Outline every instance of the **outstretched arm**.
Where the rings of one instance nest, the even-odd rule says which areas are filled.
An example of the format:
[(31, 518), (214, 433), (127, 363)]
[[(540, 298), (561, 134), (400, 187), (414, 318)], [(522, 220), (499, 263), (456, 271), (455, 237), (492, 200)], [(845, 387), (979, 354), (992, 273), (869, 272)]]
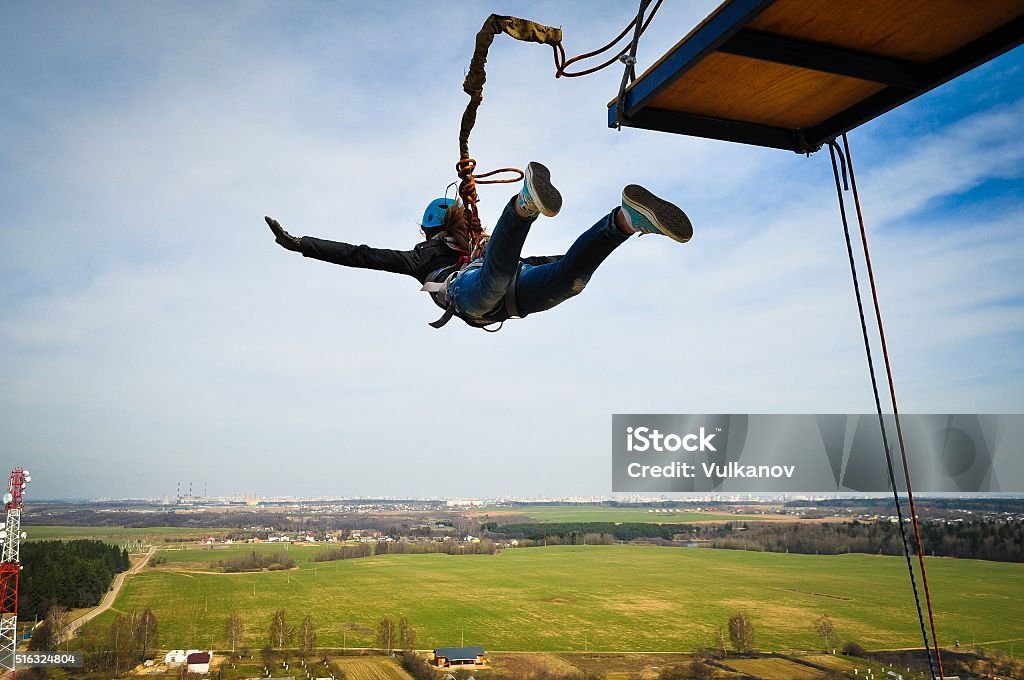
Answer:
[(304, 256), (344, 266), (371, 269), (416, 276), (417, 255), (415, 251), (402, 251), (374, 248), (364, 245), (355, 245), (306, 236), (299, 238), (292, 236), (285, 231), (277, 221), (269, 217), (265, 217), (278, 243), (287, 249), (299, 252)]
[(534, 265), (540, 265), (553, 263), (562, 259), (563, 255), (556, 255), (552, 256), (534, 256), (522, 258), (522, 261), (527, 264)]
[(416, 269), (415, 265), (416, 255), (415, 251), (401, 251), (375, 248), (365, 245), (355, 245), (305, 236), (300, 239), (300, 252), (307, 257), (345, 266), (371, 269), (416, 276)]

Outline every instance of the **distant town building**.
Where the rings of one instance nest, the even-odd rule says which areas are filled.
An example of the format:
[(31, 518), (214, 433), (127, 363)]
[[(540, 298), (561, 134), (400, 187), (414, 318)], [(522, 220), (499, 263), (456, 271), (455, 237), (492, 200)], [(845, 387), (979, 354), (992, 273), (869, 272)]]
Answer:
[(484, 648), (477, 646), (470, 647), (448, 648), (437, 648), (433, 650), (434, 658), (434, 663), (438, 668), (461, 667), (478, 667), (486, 665)]
[(209, 673), (209, 668), (212, 657), (212, 652), (200, 651), (189, 653), (186, 660), (188, 673), (192, 673), (205, 674)]
[(170, 650), (165, 656), (164, 662), (166, 666), (171, 667), (179, 666), (185, 664), (188, 656), (184, 650)]

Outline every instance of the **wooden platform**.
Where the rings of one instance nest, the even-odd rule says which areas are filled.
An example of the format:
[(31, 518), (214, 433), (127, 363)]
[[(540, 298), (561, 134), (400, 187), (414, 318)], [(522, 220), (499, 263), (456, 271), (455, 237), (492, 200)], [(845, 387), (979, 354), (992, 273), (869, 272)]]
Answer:
[[(727, 0), (625, 91), (622, 125), (805, 152), (814, 151), (826, 142), (1015, 47), (1024, 42), (1024, 0)], [(619, 119), (618, 101), (609, 103), (609, 127)]]

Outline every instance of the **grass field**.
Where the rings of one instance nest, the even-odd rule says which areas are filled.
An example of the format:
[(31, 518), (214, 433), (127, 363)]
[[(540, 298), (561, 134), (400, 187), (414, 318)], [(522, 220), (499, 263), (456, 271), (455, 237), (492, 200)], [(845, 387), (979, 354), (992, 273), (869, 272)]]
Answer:
[(224, 529), (204, 529), (168, 527), (129, 528), (113, 526), (92, 527), (88, 526), (41, 526), (23, 525), (22, 529), (28, 534), (28, 540), (79, 539), (93, 539), (119, 543), (132, 540), (140, 540), (159, 543), (167, 539), (194, 538), (198, 540), (207, 535), (219, 536), (228, 532)]
[[(614, 508), (598, 506), (567, 505), (563, 506), (525, 506), (507, 509), (488, 510), (487, 512), (474, 513), (477, 517), (486, 515), (493, 520), (505, 516), (523, 516), (543, 522), (585, 522), (684, 523), (700, 521), (729, 521), (766, 519), (759, 515), (739, 515), (727, 513), (713, 513), (669, 510), (664, 512), (651, 512), (646, 508)], [(792, 522), (796, 518), (789, 518)]]
[(248, 544), (244, 543), (227, 545), (217, 544), (211, 547), (187, 544), (159, 549), (157, 555), (167, 562), (167, 568), (196, 569), (207, 569), (210, 562), (224, 560), (245, 555), (254, 552), (262, 554), (284, 553), (294, 558), (298, 564), (308, 563), (316, 553), (324, 549), (325, 545), (311, 545), (280, 543), (268, 543)]
[[(685, 651), (710, 644), (716, 629), (738, 610), (749, 612), (757, 627), (758, 648), (767, 650), (819, 648), (813, 622), (824, 612), (832, 617), (841, 640), (853, 639), (871, 649), (920, 646), (913, 602), (902, 558), (859, 555), (823, 556), (640, 546), (560, 546), (511, 550), (495, 555), (389, 555), (327, 563), (301, 562), (299, 570), (250, 574), (195, 574), (150, 568), (129, 580), (114, 606), (122, 611), (152, 607), (159, 621), (163, 647), (224, 647), (223, 624), (228, 613), (239, 613), (245, 620), (247, 644), (262, 647), (273, 610), (285, 608), (293, 626), (307, 613), (314, 618), (321, 646), (374, 647), (373, 632), (380, 617), (406, 615), (417, 630), (419, 647), (459, 644), (480, 644), (493, 651)], [(978, 641), (1019, 639), (1024, 565), (934, 558), (928, 565), (941, 643), (972, 630)], [(112, 611), (96, 619), (99, 626), (111, 619)]]

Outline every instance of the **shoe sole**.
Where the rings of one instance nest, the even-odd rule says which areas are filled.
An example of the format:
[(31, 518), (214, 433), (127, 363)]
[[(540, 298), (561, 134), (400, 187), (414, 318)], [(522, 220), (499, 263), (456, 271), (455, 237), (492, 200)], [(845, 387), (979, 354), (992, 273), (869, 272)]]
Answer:
[(678, 242), (685, 243), (692, 238), (692, 224), (686, 214), (677, 206), (656, 196), (646, 189), (638, 185), (628, 185), (623, 191), (623, 200), (633, 209), (645, 216), (661, 233)]
[(531, 162), (527, 165), (525, 177), (530, 193), (542, 214), (548, 217), (553, 217), (559, 212), (562, 205), (562, 197), (560, 193), (552, 184), (550, 178), (550, 172), (545, 165), (535, 162)]

